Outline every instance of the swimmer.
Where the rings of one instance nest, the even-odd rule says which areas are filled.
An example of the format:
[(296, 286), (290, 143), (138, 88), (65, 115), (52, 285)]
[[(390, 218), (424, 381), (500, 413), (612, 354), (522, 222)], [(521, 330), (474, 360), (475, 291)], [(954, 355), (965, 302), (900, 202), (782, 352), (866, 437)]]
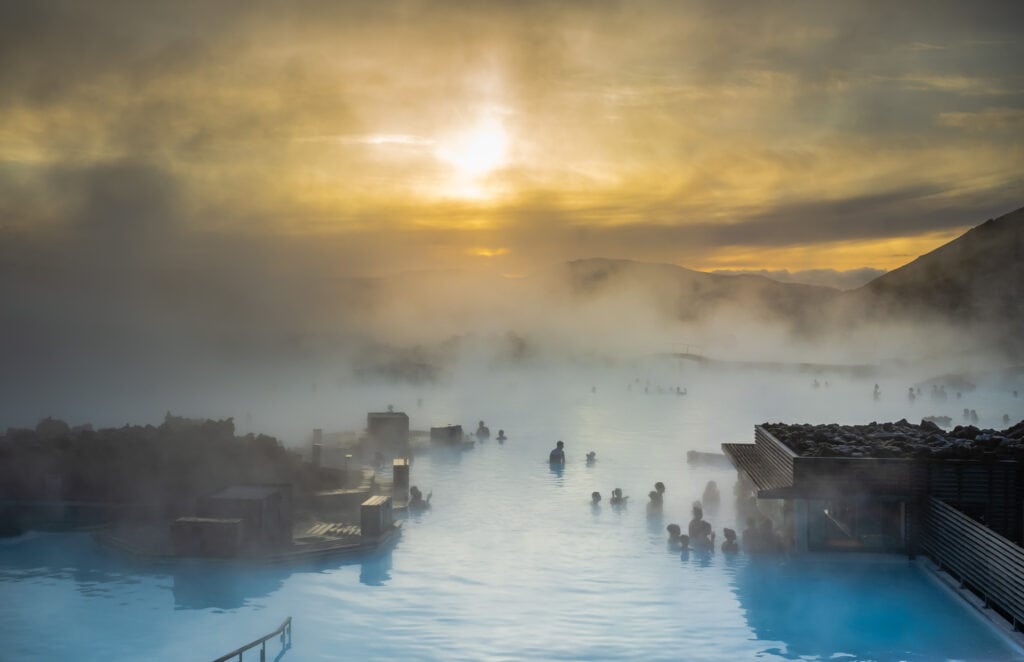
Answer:
[(657, 491), (653, 490), (649, 492), (649, 502), (647, 505), (647, 510), (649, 514), (656, 514), (661, 512), (663, 503), (661, 497)]
[(682, 535), (680, 526), (674, 523), (667, 525), (666, 529), (669, 535), (667, 543), (671, 548), (679, 548), (681, 545), (681, 541)]
[(591, 451), (586, 454), (586, 462), (587, 466), (592, 465), (596, 462), (596, 452)]
[(597, 491), (593, 491), (591, 497), (591, 504), (594, 506), (600, 505), (599, 504), (602, 499), (601, 494)]
[(479, 423), (476, 433), (477, 439), (481, 440), (489, 438), (490, 434), (489, 428), (485, 424), (482, 419)]
[(497, 438), (496, 438), (499, 443), (504, 443), (507, 439), (503, 429), (499, 429), (499, 432)]
[(408, 509), (411, 511), (421, 511), (431, 508), (430, 499), (432, 495), (432, 491), (424, 500), (422, 493), (417, 486), (412, 486), (410, 489), (410, 499), (408, 503)]
[(692, 507), (692, 518), (688, 526), (688, 534), (691, 540), (696, 540), (700, 535), (703, 522), (703, 508), (700, 501), (696, 501)]
[(553, 465), (565, 465), (565, 459), (564, 444), (560, 439), (556, 444), (556, 448), (549, 453), (549, 463)]
[(611, 495), (610, 503), (614, 505), (624, 505), (628, 499), (628, 496), (623, 496), (622, 488), (614, 488)]
[(705, 521), (701, 521), (698, 534), (695, 538), (690, 537), (694, 544), (694, 548), (699, 550), (714, 551), (714, 547), (715, 535), (709, 522)]
[(739, 550), (739, 546), (736, 539), (736, 531), (730, 528), (724, 528), (724, 535), (725, 539), (722, 544), (721, 548), (722, 552), (729, 553), (737, 553)]
[(712, 511), (717, 508), (720, 503), (720, 494), (716, 482), (712, 480), (708, 482), (703, 493), (701, 501), (704, 507)]

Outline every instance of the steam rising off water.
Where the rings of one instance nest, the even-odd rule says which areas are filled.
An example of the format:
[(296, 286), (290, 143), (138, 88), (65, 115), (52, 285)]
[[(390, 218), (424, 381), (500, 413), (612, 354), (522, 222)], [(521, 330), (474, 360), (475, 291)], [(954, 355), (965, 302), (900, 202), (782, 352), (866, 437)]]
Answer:
[[(195, 562), (156, 567), (95, 548), (85, 536), (38, 534), (0, 544), (0, 641), (13, 659), (211, 659), (277, 626), (286, 615), (295, 616), (294, 647), (283, 659), (723, 659), (877, 659), (1022, 659), (971, 612), (902, 558), (799, 561), (691, 554), (686, 560), (665, 548), (665, 524), (687, 524), (690, 504), (714, 478), (723, 492), (720, 510), (705, 513), (720, 537), (723, 525), (738, 529), (732, 497), (733, 470), (688, 466), (686, 450), (716, 451), (722, 441), (750, 441), (754, 424), (768, 420), (848, 423), (947, 414), (957, 420), (962, 407), (977, 409), (983, 425), (997, 426), (1004, 410), (1019, 421), (1023, 404), (995, 377), (959, 400), (907, 402), (908, 375), (855, 380), (841, 375), (702, 370), (693, 366), (653, 362), (629, 367), (580, 367), (536, 373), (512, 370), (487, 374), (459, 374), (448, 386), (344, 389), (298, 385), (282, 389), (272, 406), (253, 410), (250, 425), (299, 441), (309, 428), (360, 428), (366, 411), (392, 404), (409, 412), (414, 428), (486, 420), (493, 437), (467, 453), (434, 451), (416, 457), (411, 481), (433, 495), (434, 510), (410, 518), (394, 551), (353, 563), (326, 563), (315, 567), (245, 568)], [(659, 479), (668, 485), (662, 517), (646, 517), (646, 494)], [(566, 441), (568, 466), (553, 473), (544, 459), (557, 438)], [(606, 501), (615, 486), (631, 497), (626, 509), (614, 510)], [(596, 490), (606, 497), (600, 512), (591, 511), (588, 494)], [(596, 450), (598, 464), (585, 467), (584, 454)], [(501, 427), (510, 439), (500, 446), (493, 438)], [(876, 402), (870, 393), (877, 380), (884, 396)], [(687, 388), (686, 397), (668, 393), (676, 386)]]

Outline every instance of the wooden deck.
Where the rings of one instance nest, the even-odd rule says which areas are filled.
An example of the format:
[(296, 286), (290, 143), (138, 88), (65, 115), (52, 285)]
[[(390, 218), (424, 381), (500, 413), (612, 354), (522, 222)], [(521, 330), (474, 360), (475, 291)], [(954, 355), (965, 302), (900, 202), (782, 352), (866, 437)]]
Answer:
[(311, 526), (298, 537), (322, 537), (345, 538), (361, 538), (360, 526), (356, 524), (332, 523), (318, 523)]

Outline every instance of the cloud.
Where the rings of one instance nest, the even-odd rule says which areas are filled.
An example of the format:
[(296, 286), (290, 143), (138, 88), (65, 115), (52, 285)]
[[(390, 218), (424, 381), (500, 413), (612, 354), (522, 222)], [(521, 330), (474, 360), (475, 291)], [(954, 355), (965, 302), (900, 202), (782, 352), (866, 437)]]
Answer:
[(1008, 131), (1019, 132), (1024, 126), (1024, 109), (1020, 108), (996, 107), (974, 112), (950, 112), (940, 113), (936, 119), (937, 125), (962, 129), (966, 131), (977, 132)]
[[(720, 262), (738, 247), (762, 248), (761, 267), (806, 266), (771, 264), (774, 248), (917, 236), (956, 229), (1020, 204), (1022, 155), (1017, 127), (1024, 77), (1018, 69), (1020, 6), (997, 2), (981, 10), (954, 2), (850, 5), (658, 2), (637, 6), (546, 3), (273, 3), (93, 3), (7, 3), (0, 8), (0, 189), (3, 226), (46, 232), (75, 228), (114, 235), (173, 231), (177, 237), (233, 236), (245, 244), (273, 246), (276, 237), (310, 235), (309, 244), (330, 243), (352, 258), (337, 269), (382, 271), (446, 265), (477, 245), (509, 247), (499, 258), (511, 271), (524, 271), (568, 256), (615, 255), (692, 264)], [(447, 152), (446, 140), (497, 110), (508, 133), (504, 165), (468, 186), (435, 154)]]

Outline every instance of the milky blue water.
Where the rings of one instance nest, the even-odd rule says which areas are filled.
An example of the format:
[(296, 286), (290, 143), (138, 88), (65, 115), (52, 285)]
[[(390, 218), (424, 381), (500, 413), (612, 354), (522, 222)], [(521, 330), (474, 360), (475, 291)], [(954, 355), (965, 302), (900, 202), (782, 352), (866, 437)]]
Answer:
[[(685, 384), (687, 397), (641, 393), (647, 377), (628, 391), (623, 376), (556, 377), (542, 382), (511, 376), (428, 391), (409, 389), (386, 394), (390, 401), (411, 413), (414, 427), (486, 419), (494, 435), (502, 427), (511, 438), (503, 446), (491, 439), (466, 452), (429, 452), (415, 458), (411, 481), (433, 494), (434, 509), (406, 520), (400, 541), (388, 552), (359, 560), (282, 568), (236, 567), (193, 561), (164, 567), (138, 562), (97, 547), (86, 534), (33, 534), (0, 542), (0, 660), (210, 660), (294, 617), (293, 646), (282, 660), (551, 660), (564, 659), (713, 660), (778, 659), (879, 660), (1018, 660), (1024, 657), (982, 619), (906, 559), (842, 556), (835, 560), (680, 554), (666, 548), (664, 527), (670, 522), (686, 523), (689, 506), (711, 478), (719, 483), (723, 498), (719, 511), (705, 513), (717, 529), (735, 525), (731, 470), (692, 467), (685, 462), (687, 449), (715, 450), (722, 441), (751, 440), (753, 424), (767, 420), (886, 420), (907, 415), (904, 400), (871, 401), (871, 385), (835, 380), (827, 393), (809, 388), (807, 376), (770, 380), (763, 376), (718, 378), (695, 372), (656, 374), (653, 384)], [(590, 508), (591, 491), (607, 495), (616, 486), (632, 497), (626, 508)], [(668, 485), (662, 515), (648, 515), (645, 495), (659, 479)], [(551, 471), (544, 458), (556, 439), (566, 440), (568, 463), (563, 471)], [(974, 407), (1011, 407), (1003, 393), (974, 394)], [(587, 468), (583, 454), (595, 449), (598, 463)], [(360, 393), (351, 392), (348, 401), (363, 407)]]

